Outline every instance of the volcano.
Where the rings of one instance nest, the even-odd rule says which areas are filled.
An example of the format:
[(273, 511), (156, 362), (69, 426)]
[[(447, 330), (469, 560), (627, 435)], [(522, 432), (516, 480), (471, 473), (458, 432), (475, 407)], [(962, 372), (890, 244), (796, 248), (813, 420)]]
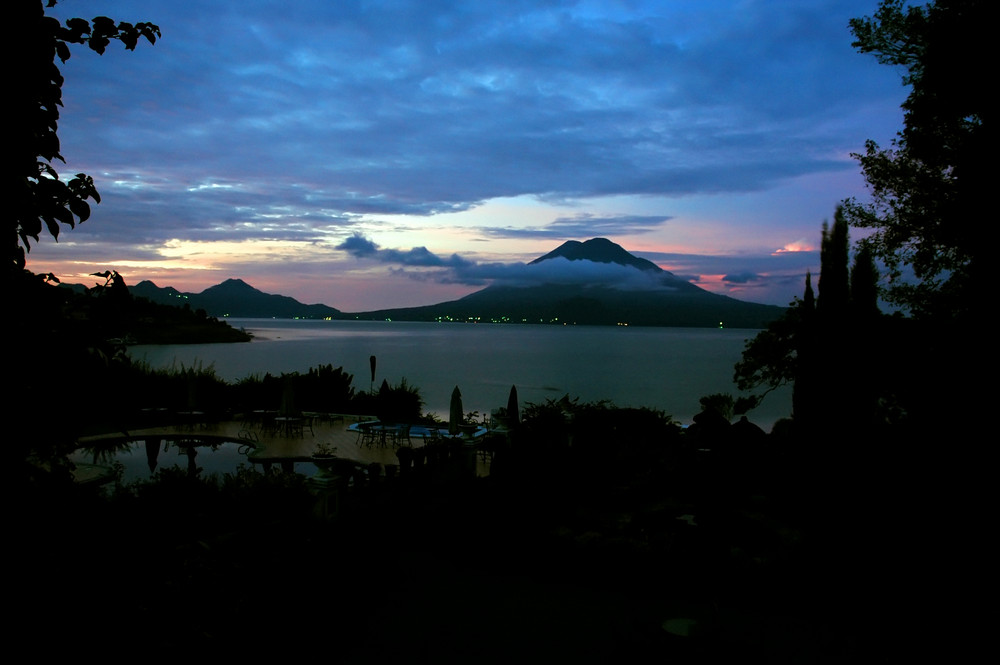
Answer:
[(457, 300), (428, 306), (373, 311), (354, 314), (350, 318), (374, 320), (455, 321), (692, 327), (762, 328), (782, 314), (785, 308), (743, 301), (706, 291), (647, 260), (635, 256), (608, 239), (596, 238), (584, 242), (567, 241), (551, 252), (528, 263), (520, 276), (488, 287)]

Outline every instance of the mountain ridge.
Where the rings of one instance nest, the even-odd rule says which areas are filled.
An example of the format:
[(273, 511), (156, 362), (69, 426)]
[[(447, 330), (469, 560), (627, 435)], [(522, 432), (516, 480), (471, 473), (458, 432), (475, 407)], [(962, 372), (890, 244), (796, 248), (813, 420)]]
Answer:
[(621, 265), (632, 266), (641, 270), (662, 273), (674, 277), (670, 272), (663, 269), (652, 262), (633, 255), (620, 246), (605, 238), (594, 238), (583, 242), (573, 240), (567, 241), (549, 253), (531, 261), (528, 265), (536, 265), (545, 261), (561, 257), (571, 261), (586, 260), (598, 263), (615, 263)]
[[(494, 284), (457, 300), (430, 305), (347, 313), (323, 304), (305, 305), (290, 297), (263, 293), (241, 279), (230, 278), (197, 294), (179, 292), (172, 287), (158, 287), (147, 279), (130, 288), (133, 294), (150, 300), (206, 310), (211, 316), (247, 318), (319, 318), (365, 320), (454, 321), (691, 327), (719, 327), (762, 328), (779, 316), (786, 308), (743, 301), (706, 291), (647, 260), (637, 257), (606, 238), (595, 238), (584, 242), (569, 241), (525, 265), (526, 273), (543, 269), (535, 278), (543, 280), (529, 285)], [(556, 261), (565, 260), (572, 269), (585, 268), (578, 275)], [(607, 275), (607, 281), (600, 281), (600, 275)]]
[(244, 318), (322, 318), (341, 317), (341, 310), (322, 304), (304, 304), (288, 296), (263, 293), (240, 278), (230, 278), (199, 293), (183, 293), (172, 287), (159, 287), (151, 281), (144, 280), (129, 288), (133, 296), (144, 297), (152, 301), (179, 306), (187, 305), (194, 309), (203, 309), (212, 316)]
[(353, 314), (354, 318), (373, 320), (386, 319), (400, 320), (546, 323), (683, 327), (720, 327), (763, 328), (782, 314), (786, 308), (743, 301), (706, 291), (647, 260), (636, 257), (606, 238), (595, 238), (584, 242), (567, 241), (551, 252), (530, 262), (527, 266), (538, 266), (561, 258), (573, 263), (612, 264), (635, 269), (648, 279), (622, 280), (619, 272), (614, 283), (549, 281), (531, 286), (492, 285), (454, 301), (421, 307), (387, 309)]

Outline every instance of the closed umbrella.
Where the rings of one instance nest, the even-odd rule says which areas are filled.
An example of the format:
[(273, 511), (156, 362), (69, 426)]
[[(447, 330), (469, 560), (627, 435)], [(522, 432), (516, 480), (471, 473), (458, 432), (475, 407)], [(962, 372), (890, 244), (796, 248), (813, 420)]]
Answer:
[(375, 377), (376, 371), (376, 356), (371, 354), (370, 359), (371, 378), (370, 383), (370, 393), (374, 392), (373, 391), (373, 385)]
[(285, 375), (280, 408), (280, 415), (285, 417), (297, 415), (297, 409), (295, 403), (295, 396), (293, 378)]
[(147, 462), (151, 473), (155, 471), (158, 462), (158, 458), (160, 439), (155, 438), (145, 440), (145, 446), (147, 458)]
[(451, 397), (449, 423), (449, 433), (453, 435), (460, 433), (459, 426), (463, 419), (463, 408), (461, 394), (456, 384)]
[(519, 424), (519, 407), (516, 386), (512, 385), (507, 404), (507, 416), (509, 420), (510, 426), (515, 426)]

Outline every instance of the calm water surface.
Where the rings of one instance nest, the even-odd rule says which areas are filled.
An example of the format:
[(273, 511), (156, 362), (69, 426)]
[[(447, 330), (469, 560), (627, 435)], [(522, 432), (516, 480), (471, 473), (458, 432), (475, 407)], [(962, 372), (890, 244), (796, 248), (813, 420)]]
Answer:
[[(155, 367), (212, 366), (221, 378), (232, 381), (263, 373), (302, 372), (320, 364), (331, 364), (353, 374), (356, 391), (370, 389), (369, 356), (377, 356), (376, 389), (384, 378), (394, 385), (403, 379), (420, 388), (426, 410), (446, 418), (452, 389), (458, 384), (466, 411), (484, 412), (505, 405), (511, 385), (516, 385), (521, 403), (538, 403), (568, 395), (584, 401), (608, 399), (620, 406), (645, 406), (660, 409), (686, 424), (699, 409), (699, 397), (718, 392), (737, 394), (731, 375), (747, 340), (756, 334), (756, 330), (528, 325), (454, 324), (392, 322), (310, 321), (230, 319), (231, 324), (254, 333), (255, 340), (246, 344), (134, 346), (130, 355)], [(763, 404), (750, 417), (767, 430), (774, 421), (790, 413), (790, 390), (769, 395)]]
[[(70, 460), (75, 463), (110, 465), (113, 460), (122, 463), (122, 480), (127, 483), (151, 478), (154, 472), (173, 467), (183, 470), (189, 469), (189, 459), (184, 448), (169, 440), (159, 442), (153, 459), (154, 465), (150, 465), (150, 456), (144, 441), (135, 441), (111, 455), (105, 455), (95, 458), (92, 452), (85, 449), (79, 449), (70, 456)], [(247, 456), (248, 449), (238, 442), (227, 442), (214, 446), (197, 446), (196, 465), (204, 476), (215, 474), (219, 475), (234, 472), (239, 465), (261, 469), (259, 465), (253, 466)], [(316, 472), (312, 464), (306, 463), (295, 464), (296, 470), (304, 475), (312, 475)]]

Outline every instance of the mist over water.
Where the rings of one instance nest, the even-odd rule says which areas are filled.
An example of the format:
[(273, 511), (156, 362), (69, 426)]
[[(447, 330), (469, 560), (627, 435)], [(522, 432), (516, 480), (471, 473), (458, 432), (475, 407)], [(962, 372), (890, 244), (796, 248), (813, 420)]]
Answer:
[[(446, 420), (452, 388), (458, 384), (466, 411), (486, 412), (505, 405), (511, 385), (516, 385), (521, 403), (538, 403), (568, 395), (584, 401), (610, 400), (618, 406), (659, 408), (686, 425), (699, 410), (699, 397), (722, 392), (738, 395), (731, 375), (746, 342), (757, 330), (686, 328), (670, 328), (333, 321), (230, 319), (232, 326), (244, 328), (256, 336), (251, 343), (153, 346), (133, 346), (131, 356), (155, 367), (212, 366), (218, 376), (231, 382), (253, 375), (303, 372), (320, 364), (331, 364), (353, 375), (356, 391), (370, 390), (369, 356), (377, 356), (376, 390), (384, 378), (394, 385), (403, 379), (420, 389), (426, 410)], [(749, 418), (766, 429), (791, 411), (790, 389), (771, 394)]]

